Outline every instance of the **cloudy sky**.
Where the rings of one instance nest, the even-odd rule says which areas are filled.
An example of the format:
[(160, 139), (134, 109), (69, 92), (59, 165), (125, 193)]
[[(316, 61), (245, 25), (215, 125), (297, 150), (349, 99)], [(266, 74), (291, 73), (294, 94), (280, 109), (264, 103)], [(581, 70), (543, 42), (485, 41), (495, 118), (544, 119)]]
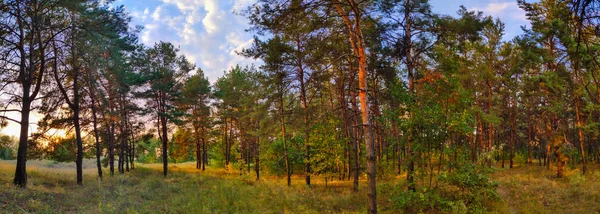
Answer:
[[(149, 46), (159, 41), (168, 41), (180, 46), (181, 52), (199, 67), (203, 69), (212, 83), (222, 75), (223, 71), (237, 64), (244, 65), (253, 63), (253, 61), (237, 55), (235, 51), (252, 45), (252, 35), (243, 31), (249, 27), (245, 18), (233, 13), (253, 4), (256, 0), (122, 0), (118, 0), (114, 4), (124, 4), (133, 18), (133, 24), (145, 26), (140, 36), (141, 41)], [(469, 9), (482, 11), (487, 14), (500, 18), (506, 25), (506, 40), (509, 40), (520, 33), (520, 26), (528, 24), (524, 12), (519, 8), (515, 0), (431, 0), (432, 10), (436, 13), (455, 15), (461, 4)]]

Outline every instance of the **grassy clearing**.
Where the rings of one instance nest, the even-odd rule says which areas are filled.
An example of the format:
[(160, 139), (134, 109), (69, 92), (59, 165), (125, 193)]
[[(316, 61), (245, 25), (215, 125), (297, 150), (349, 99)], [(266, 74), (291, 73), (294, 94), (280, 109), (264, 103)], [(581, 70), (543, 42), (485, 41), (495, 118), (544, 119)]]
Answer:
[[(77, 186), (75, 180), (74, 164), (56, 164), (50, 161), (28, 161), (29, 185), (27, 189), (19, 189), (12, 185), (14, 162), (8, 161), (0, 161), (0, 183), (3, 187), (0, 191), (0, 211), (11, 213), (125, 213), (296, 213), (365, 213), (366, 189), (361, 189), (357, 194), (351, 191), (351, 182), (343, 181), (330, 181), (326, 188), (323, 178), (316, 179), (313, 188), (304, 187), (302, 177), (295, 177), (291, 188), (286, 187), (285, 178), (265, 176), (261, 181), (255, 181), (253, 174), (241, 175), (237, 172), (209, 168), (203, 173), (194, 169), (194, 163), (171, 164), (169, 177), (163, 177), (160, 164), (139, 165), (134, 171), (122, 175), (106, 176), (104, 181), (98, 181), (93, 164), (85, 164), (84, 186)], [(590, 175), (582, 176), (575, 170), (568, 170), (566, 178), (556, 179), (553, 172), (537, 166), (518, 166), (514, 169), (497, 169), (492, 178), (500, 184), (498, 191), (503, 201), (490, 205), (490, 211), (497, 213), (600, 213), (600, 167), (592, 168)], [(395, 194), (405, 189), (404, 179), (399, 177), (379, 182), (378, 209), (383, 213), (402, 213), (394, 205)]]
[(567, 169), (563, 178), (556, 178), (556, 170), (549, 170), (544, 167), (538, 166), (521, 165), (511, 169), (498, 169), (492, 176), (494, 180), (500, 183), (498, 191), (504, 201), (505, 205), (511, 213), (600, 213), (600, 166), (591, 166), (586, 176), (581, 175), (580, 169)]
[(12, 162), (0, 162), (0, 184), (4, 186), (0, 192), (0, 210), (10, 213), (23, 213), (27, 212), (42, 213), (52, 212), (65, 213), (113, 213), (117, 212), (138, 213), (271, 213), (361, 213), (367, 210), (364, 204), (366, 193), (360, 192), (355, 194), (351, 192), (347, 182), (329, 182), (327, 188), (317, 183), (313, 189), (301, 185), (301, 178), (295, 179), (292, 188), (285, 187), (284, 179), (272, 178), (256, 182), (253, 176), (238, 176), (240, 174), (219, 169), (208, 169), (203, 173), (196, 172), (193, 164), (174, 164), (170, 169), (172, 173), (165, 179), (158, 164), (144, 165), (131, 172), (122, 175), (108, 176), (102, 182), (97, 179), (92, 168), (85, 171), (84, 186), (76, 186), (74, 170), (62, 167), (48, 167), (53, 163), (45, 161), (28, 161), (29, 187), (24, 190), (15, 187), (11, 184), (14, 167)]

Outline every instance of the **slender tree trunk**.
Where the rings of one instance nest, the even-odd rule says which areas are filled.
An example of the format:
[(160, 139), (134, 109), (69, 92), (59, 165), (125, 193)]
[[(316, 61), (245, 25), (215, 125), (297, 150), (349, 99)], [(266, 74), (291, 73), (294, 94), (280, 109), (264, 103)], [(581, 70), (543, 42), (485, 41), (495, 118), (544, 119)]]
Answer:
[(310, 143), (310, 133), (308, 117), (308, 106), (306, 96), (306, 84), (304, 78), (305, 74), (304, 73), (302, 58), (301, 53), (301, 46), (299, 36), (296, 37), (297, 55), (298, 64), (297, 73), (298, 71), (297, 77), (300, 84), (300, 91), (301, 107), (303, 111), (304, 132), (305, 140), (304, 138), (305, 144), (305, 169), (306, 175), (305, 179), (306, 185), (310, 186), (311, 182), (311, 165), (310, 161), (311, 159), (310, 148), (311, 148)]
[[(165, 177), (167, 176), (168, 170), (168, 151), (167, 146), (168, 142), (167, 127), (167, 117), (163, 115), (167, 114), (166, 113), (166, 109), (164, 97), (161, 97), (161, 107), (162, 113), (163, 113), (160, 117), (162, 136), (162, 148), (163, 168), (163, 172)], [(161, 96), (165, 96), (164, 95), (161, 91)]]
[(194, 127), (195, 140), (196, 146), (196, 169), (201, 169), (201, 163), (202, 161), (201, 152), (200, 137), (198, 132), (199, 132), (198, 128), (195, 124)]
[[(129, 172), (129, 154), (130, 156), (129, 149), (129, 134), (127, 134), (131, 131), (129, 129), (128, 116), (126, 111), (126, 107), (124, 107), (124, 119), (123, 119), (125, 122), (125, 132), (123, 138), (124, 138), (123, 143), (124, 141), (124, 152), (125, 170), (127, 172)], [(125, 98), (123, 98), (123, 103), (125, 103)]]
[[(255, 146), (254, 147), (255, 168), (256, 178), (257, 181), (260, 180), (260, 150), (259, 152), (260, 146), (260, 135), (257, 135), (256, 142)], [(261, 122), (257, 121), (257, 131), (260, 130), (260, 123)]]
[(283, 142), (285, 163), (287, 175), (287, 185), (291, 187), (291, 168), (289, 160), (288, 151), (288, 146), (286, 140), (286, 134), (285, 117), (284, 104), (283, 87), (283, 83), (281, 83), (280, 88), (280, 98), (279, 100), (280, 108), (281, 133)]
[[(488, 142), (486, 147), (486, 151), (489, 152), (491, 151), (493, 143), (493, 125), (490, 121), (488, 124)], [(491, 81), (488, 80), (487, 82), (488, 88), (488, 100), (487, 113), (490, 114), (492, 113), (492, 95), (493, 97), (492, 85)], [(488, 167), (491, 167), (492, 161), (491, 159), (488, 159), (487, 162)]]
[(514, 151), (515, 143), (515, 125), (516, 121), (515, 108), (515, 98), (511, 99), (511, 104), (510, 123), (510, 153), (509, 168), (513, 168)]
[(530, 114), (528, 114), (527, 119), (527, 133), (528, 137), (527, 148), (528, 155), (527, 153), (527, 164), (532, 164), (532, 147), (531, 149), (533, 139), (531, 131), (532, 131), (532, 129), (530, 119)]
[[(80, 186), (82, 183), (82, 169), (83, 151), (81, 134), (80, 121), (79, 95), (79, 87), (78, 83), (79, 69), (77, 66), (74, 66), (73, 87), (73, 107), (75, 132), (76, 136), (77, 150), (76, 164), (77, 178), (77, 182)], [(64, 98), (68, 100), (68, 97)]]
[(225, 169), (228, 170), (229, 164), (229, 158), (228, 160), (229, 155), (228, 148), (229, 148), (228, 131), (228, 124), (226, 116), (224, 119), (224, 134), (223, 138), (225, 162)]
[[(107, 128), (108, 132), (108, 136), (109, 142), (108, 140), (109, 146), (109, 167), (111, 176), (114, 175), (114, 145), (115, 137), (114, 139), (115, 129), (115, 124), (111, 117), (109, 124), (109, 127)], [(113, 112), (113, 108), (111, 106), (111, 111), (109, 112)]]
[(130, 132), (131, 136), (130, 151), (129, 159), (130, 157), (131, 168), (132, 170), (135, 169), (135, 165), (134, 163), (135, 159), (134, 154), (135, 156), (135, 138), (133, 128), (133, 126), (130, 127), (132, 127), (132, 131)]
[[(414, 192), (416, 189), (416, 185), (414, 180), (415, 162), (415, 158), (413, 152), (412, 143), (413, 145), (413, 140), (414, 128), (412, 124), (409, 127), (409, 131), (407, 141), (408, 161), (407, 174), (408, 190)], [(409, 91), (411, 102), (412, 106), (414, 102), (415, 91), (414, 93), (414, 74), (412, 65), (407, 65), (409, 68), (408, 76), (409, 82)], [(409, 112), (409, 117), (410, 119), (414, 118), (413, 112), (412, 108)], [(410, 51), (408, 51), (407, 61), (411, 64), (411, 60), (408, 60), (410, 57)], [(407, 31), (410, 36), (410, 29), (408, 26)]]
[(579, 100), (576, 100), (575, 103), (576, 116), (577, 124), (577, 128), (579, 140), (579, 145), (580, 151), (582, 158), (582, 174), (586, 175), (587, 167), (587, 162), (585, 153), (584, 144), (585, 140), (584, 135), (582, 128), (583, 124), (582, 122), (582, 118), (580, 110), (580, 105)]
[(350, 21), (349, 14), (344, 12), (340, 5), (336, 3), (336, 8), (344, 20), (348, 29), (350, 43), (353, 47), (354, 53), (358, 58), (359, 70), (358, 76), (359, 88), (359, 94), (361, 106), (361, 114), (363, 130), (366, 145), (366, 149), (368, 188), (368, 213), (377, 213), (376, 193), (376, 161), (373, 134), (373, 130), (371, 124), (367, 80), (368, 71), (364, 39), (361, 30), (361, 24), (362, 14), (360, 13), (360, 9), (354, 0), (347, 0), (355, 16), (353, 22)]
[(119, 171), (122, 175), (123, 174), (125, 170), (124, 168), (126, 156), (125, 158), (125, 149), (126, 151), (125, 144), (126, 142), (128, 137), (126, 129), (126, 125), (125, 106), (123, 95), (119, 95), (120, 103), (120, 127), (119, 125), (120, 133), (120, 138), (119, 159), (118, 161), (119, 165)]
[[(582, 159), (582, 174), (586, 175), (587, 167), (587, 160), (586, 160), (584, 144), (585, 140), (584, 134), (582, 128), (583, 125), (581, 111), (581, 98), (579, 98), (576, 92), (573, 92), (575, 109), (576, 116), (577, 130), (578, 135), (579, 139), (579, 147)], [(578, 79), (576, 76), (579, 70), (579, 69), (578, 65), (574, 65), (575, 67), (575, 72), (573, 72), (572, 77), (574, 83), (579, 83)]]
[(227, 153), (228, 163), (230, 163), (232, 162), (231, 157), (231, 147), (233, 146), (234, 142), (234, 136), (233, 132), (234, 128), (234, 118), (230, 118), (229, 136), (228, 141), (229, 139), (227, 146)]
[(359, 112), (358, 107), (356, 100), (356, 94), (354, 82), (354, 74), (352, 74), (352, 80), (349, 87), (352, 111), (352, 115), (351, 120), (353, 123), (353, 135), (352, 139), (353, 141), (352, 145), (353, 159), (352, 167), (353, 175), (353, 189), (357, 193), (359, 185), (360, 163), (359, 164), (360, 156), (360, 140), (359, 142), (360, 137), (358, 120), (355, 115)]
[(94, 91), (96, 90), (93, 87), (91, 73), (89, 78), (90, 86), (90, 92), (91, 108), (93, 121), (93, 127), (95, 143), (96, 153), (96, 164), (100, 180), (102, 180), (102, 170), (100, 157), (101, 155), (101, 147), (99, 141), (99, 136), (97, 126), (97, 116), (96, 111), (97, 113), (95, 100), (96, 100)]
[[(73, 122), (75, 130), (76, 141), (75, 141), (77, 149), (75, 162), (76, 164), (76, 172), (77, 184), (82, 185), (82, 167), (83, 151), (81, 135), (80, 121), (79, 92), (79, 67), (77, 64), (77, 57), (76, 49), (73, 36), (71, 39), (71, 55), (72, 60), (71, 64), (73, 69), (72, 71), (73, 91), (73, 102), (71, 102), (67, 93), (65, 89), (62, 85), (61, 81), (58, 77), (57, 59), (55, 57), (54, 66), (54, 77), (56, 81), (58, 87), (64, 99), (73, 113)], [(53, 43), (55, 53), (57, 53), (56, 43)]]
[(202, 165), (202, 171), (206, 170), (205, 169), (205, 165), (207, 164), (208, 160), (207, 151), (205, 135), (206, 135), (206, 130), (205, 132), (204, 127), (202, 127), (202, 160), (203, 158)]

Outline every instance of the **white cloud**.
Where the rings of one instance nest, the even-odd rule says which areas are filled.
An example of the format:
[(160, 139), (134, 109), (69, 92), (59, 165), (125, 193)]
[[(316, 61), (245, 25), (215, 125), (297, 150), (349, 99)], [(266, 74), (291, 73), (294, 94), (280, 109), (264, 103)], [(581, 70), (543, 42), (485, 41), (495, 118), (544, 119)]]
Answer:
[(180, 47), (180, 53), (185, 55), (190, 61), (196, 64), (199, 68), (203, 69), (212, 83), (222, 76), (224, 71), (238, 64), (245, 66), (255, 61), (238, 55), (235, 52), (251, 46), (253, 40), (251, 35), (244, 30), (249, 27), (245, 18), (231, 13), (252, 4), (256, 0), (160, 0), (158, 6), (144, 9), (144, 13), (151, 14), (152, 19), (145, 20), (136, 18), (137, 24), (145, 25), (145, 29), (140, 34), (141, 41), (148, 46), (152, 46), (156, 41), (166, 41)]
[(149, 8), (145, 8), (144, 10), (141, 19), (142, 17), (142, 21), (146, 20), (149, 14)]
[(525, 11), (520, 8), (515, 0), (510, 2), (502, 2), (498, 3), (494, 2), (490, 3), (484, 8), (477, 8), (477, 7), (470, 9), (472, 10), (481, 11), (488, 15), (505, 19), (509, 19), (519, 21), (526, 21), (526, 15)]
[(162, 0), (163, 3), (168, 4), (173, 4), (181, 11), (193, 11), (197, 10), (197, 8), (203, 7), (206, 0)]
[(223, 27), (223, 26), (219, 24), (224, 24), (223, 22), (226, 15), (224, 11), (219, 8), (218, 1), (216, 0), (207, 0), (206, 4), (204, 9), (207, 13), (205, 17), (202, 21), (203, 24), (205, 29), (208, 33), (213, 33), (221, 27)]
[(233, 4), (232, 11), (237, 12), (239, 12), (246, 9), (257, 1), (253, 0), (235, 0)]
[(153, 20), (155, 21), (159, 21), (161, 17), (162, 6), (157, 6), (152, 15)]

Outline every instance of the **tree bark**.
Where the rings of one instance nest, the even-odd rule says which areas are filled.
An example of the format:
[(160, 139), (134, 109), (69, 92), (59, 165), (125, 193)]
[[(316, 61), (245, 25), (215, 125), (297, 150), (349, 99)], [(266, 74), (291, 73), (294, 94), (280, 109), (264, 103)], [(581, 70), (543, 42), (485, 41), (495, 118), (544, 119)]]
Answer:
[[(405, 0), (404, 6), (405, 10), (405, 17), (406, 26), (404, 27), (405, 31), (406, 45), (407, 46), (405, 52), (406, 56), (406, 64), (408, 72), (409, 90), (410, 99), (409, 116), (410, 120), (413, 120), (414, 117), (412, 108), (413, 108), (415, 92), (414, 85), (415, 78), (414, 75), (414, 66), (412, 56), (412, 36), (411, 27), (410, 8), (411, 4), (409, 0)], [(408, 162), (407, 173), (408, 191), (414, 192), (416, 189), (416, 184), (414, 180), (415, 163), (415, 159), (412, 146), (413, 140), (414, 128), (412, 124), (408, 126), (409, 128), (407, 140)]]
[(279, 103), (280, 105), (280, 112), (281, 132), (284, 150), (284, 155), (286, 168), (287, 176), (287, 185), (291, 187), (291, 168), (289, 160), (288, 151), (288, 146), (286, 140), (286, 130), (285, 119), (284, 102), (284, 98), (283, 79), (281, 80), (280, 91)]
[(160, 116), (161, 127), (162, 135), (162, 148), (163, 168), (163, 173), (166, 178), (168, 171), (168, 151), (167, 146), (168, 142), (167, 127), (167, 117), (163, 114), (166, 114), (165, 98), (163, 92), (160, 92), (161, 100), (160, 108), (163, 115)]
[(376, 192), (376, 167), (375, 148), (373, 136), (373, 131), (371, 126), (367, 79), (368, 71), (365, 47), (364, 39), (362, 34), (360, 21), (362, 17), (361, 11), (357, 4), (354, 0), (347, 0), (354, 15), (354, 19), (352, 22), (349, 17), (349, 13), (344, 12), (339, 3), (335, 5), (337, 10), (344, 21), (348, 29), (349, 42), (353, 48), (355, 56), (358, 58), (359, 70), (358, 68), (359, 95), (361, 106), (361, 113), (363, 132), (366, 145), (366, 149), (368, 188), (368, 213), (377, 213)]
[[(82, 185), (82, 169), (83, 151), (81, 134), (80, 121), (80, 113), (79, 100), (80, 102), (79, 93), (79, 85), (78, 83), (79, 69), (77, 65), (74, 66), (73, 83), (73, 114), (74, 112), (73, 120), (75, 128), (76, 139), (77, 151), (76, 163), (77, 179), (77, 184)], [(66, 96), (65, 99), (69, 99)]]
[[(256, 142), (254, 148), (255, 167), (256, 179), (257, 181), (260, 180), (260, 157), (259, 159), (260, 150), (259, 152), (260, 146), (260, 135), (257, 135), (256, 140)], [(257, 130), (260, 130), (260, 123), (261, 122), (257, 121)]]
[(93, 87), (91, 73), (89, 76), (89, 81), (90, 89), (89, 87), (90, 95), (91, 105), (90, 107), (92, 112), (94, 137), (95, 141), (96, 155), (96, 164), (100, 180), (102, 180), (102, 170), (100, 157), (101, 155), (101, 147), (99, 141), (99, 136), (97, 126), (97, 115), (96, 104), (95, 102), (96, 100), (94, 91), (96, 90)]
[[(34, 11), (35, 14), (31, 21), (31, 28), (35, 36), (29, 36), (30, 41), (29, 46), (29, 55), (26, 54), (25, 47), (25, 27), (21, 17), (22, 15), (20, 4), (19, 5), (16, 12), (16, 19), (18, 30), (17, 34), (19, 41), (15, 48), (16, 48), (20, 55), (18, 78), (22, 86), (21, 109), (21, 113), (19, 141), (17, 152), (17, 162), (15, 171), (14, 184), (19, 187), (26, 187), (27, 183), (26, 163), (27, 159), (27, 153), (29, 130), (29, 115), (31, 111), (31, 104), (36, 97), (40, 89), (46, 68), (45, 61), (46, 60), (45, 51), (41, 37), (41, 30), (39, 24), (37, 11)], [(40, 60), (38, 75), (34, 75), (36, 71), (34, 56), (35, 49), (34, 48), (34, 38), (37, 37)], [(27, 57), (29, 57), (29, 66), (27, 66)], [(34, 76), (38, 77), (34, 82)], [(31, 91), (32, 86), (35, 88)]]
[(205, 135), (206, 133), (204, 129), (204, 127), (202, 127), (202, 160), (203, 158), (202, 165), (202, 171), (206, 170), (205, 169), (205, 165), (207, 164), (208, 160), (207, 151)]

